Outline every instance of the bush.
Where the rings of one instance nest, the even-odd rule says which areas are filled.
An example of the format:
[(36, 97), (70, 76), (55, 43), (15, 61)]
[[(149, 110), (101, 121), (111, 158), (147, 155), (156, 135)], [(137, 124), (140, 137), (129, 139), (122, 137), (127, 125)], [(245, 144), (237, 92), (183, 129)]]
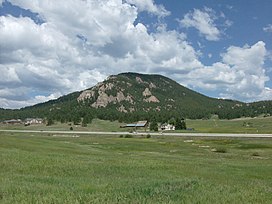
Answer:
[(218, 148), (212, 149), (213, 152), (222, 153), (227, 153), (227, 152), (226, 148), (220, 147)]
[(70, 127), (71, 132), (73, 129), (73, 127)]
[(123, 138), (124, 136), (123, 135), (119, 135), (119, 138)]
[(259, 156), (261, 155), (257, 152), (255, 152), (251, 154), (253, 155), (251, 156)]
[(123, 137), (126, 138), (133, 138), (133, 135), (127, 134)]
[(152, 135), (148, 134), (147, 133), (146, 138), (151, 138), (151, 136)]

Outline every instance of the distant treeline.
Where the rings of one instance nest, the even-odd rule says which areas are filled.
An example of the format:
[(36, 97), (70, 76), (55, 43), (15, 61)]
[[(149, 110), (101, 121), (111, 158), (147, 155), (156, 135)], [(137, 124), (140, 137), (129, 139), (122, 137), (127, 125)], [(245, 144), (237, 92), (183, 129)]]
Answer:
[(172, 111), (147, 111), (149, 112), (141, 111), (136, 111), (132, 113), (123, 113), (116, 110), (116, 108), (100, 108), (96, 109), (85, 105), (79, 104), (74, 100), (66, 101), (62, 103), (50, 102), (35, 106), (15, 110), (5, 109), (0, 109), (0, 120), (13, 119), (11, 118), (17, 119), (18, 118), (23, 119), (31, 117), (36, 117), (49, 119), (49, 118), (55, 121), (80, 123), (81, 122), (90, 123), (95, 118), (112, 121), (117, 120), (121, 122), (132, 122), (140, 120), (145, 120), (162, 122), (166, 122), (173, 118), (179, 118), (177, 117), (192, 119), (209, 119), (213, 115), (218, 115), (219, 119), (230, 119), (244, 117), (255, 117), (263, 114), (264, 117), (272, 115), (272, 101), (264, 101), (247, 104), (241, 106), (233, 107), (233, 106), (221, 108), (216, 107), (214, 110), (210, 109), (194, 108), (192, 110), (179, 108)]

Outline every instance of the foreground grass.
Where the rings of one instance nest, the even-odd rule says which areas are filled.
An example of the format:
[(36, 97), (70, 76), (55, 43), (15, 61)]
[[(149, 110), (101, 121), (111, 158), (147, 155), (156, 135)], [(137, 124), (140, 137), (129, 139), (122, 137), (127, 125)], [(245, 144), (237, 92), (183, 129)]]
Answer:
[[(272, 140), (268, 139), (250, 140), (226, 139), (216, 140), (181, 138), (162, 137), (158, 138), (122, 138), (103, 136), (89, 136), (71, 137), (62, 135), (58, 137), (36, 135), (0, 133), (0, 152), (1, 156), (0, 165), (0, 203), (7, 203), (270, 203), (272, 199)], [(218, 153), (223, 149), (225, 153)]]

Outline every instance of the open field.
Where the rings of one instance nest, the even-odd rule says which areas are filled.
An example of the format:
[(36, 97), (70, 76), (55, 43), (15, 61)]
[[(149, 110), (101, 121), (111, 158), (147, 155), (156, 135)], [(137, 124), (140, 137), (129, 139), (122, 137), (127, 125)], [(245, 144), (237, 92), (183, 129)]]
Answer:
[(120, 123), (117, 121), (112, 121), (114, 122), (104, 120), (94, 119), (93, 119), (92, 123), (87, 126), (88, 127), (83, 127), (80, 125), (75, 125), (72, 123), (63, 123), (57, 122), (50, 126), (46, 126), (45, 124), (39, 124), (27, 126), (22, 125), (24, 124), (14, 125), (6, 125), (0, 124), (0, 129), (8, 129), (27, 130), (59, 130), (63, 131), (70, 130), (71, 126), (75, 131), (127, 131), (130, 129), (126, 129), (120, 128), (120, 125), (122, 125), (125, 123)]
[(270, 203), (272, 199), (272, 139), (233, 139), (177, 138), (164, 136), (148, 138), (141, 137), (133, 138), (121, 138), (117, 136), (85, 136), (73, 137), (73, 135), (59, 135), (30, 133), (0, 133), (0, 152), (1, 156), (0, 165), (0, 203), (7, 203)]
[(218, 133), (268, 133), (272, 133), (272, 117), (260, 117), (256, 118), (242, 118), (230, 120), (220, 120), (216, 119), (204, 120), (186, 120), (187, 127), (193, 127), (197, 132)]
[[(212, 133), (241, 133), (256, 134), (260, 133), (267, 134), (272, 134), (272, 117), (260, 117), (256, 118), (245, 118), (230, 120), (220, 120), (216, 119), (204, 120), (186, 120), (187, 127), (194, 128), (194, 131), (176, 131), (179, 132), (189, 132)], [(19, 125), (6, 125), (0, 124), (0, 129), (30, 130), (57, 130), (64, 131), (69, 130), (72, 126), (74, 131), (93, 131), (114, 132), (118, 132), (123, 131), (121, 132), (133, 131), (133, 128), (120, 128), (120, 125), (124, 125), (124, 123), (120, 123), (117, 121), (112, 122), (98, 119), (94, 119), (91, 124), (86, 127), (81, 127), (81, 125), (74, 125), (71, 123), (56, 123), (51, 126), (47, 126), (44, 124), (38, 125), (24, 126), (23, 124)]]

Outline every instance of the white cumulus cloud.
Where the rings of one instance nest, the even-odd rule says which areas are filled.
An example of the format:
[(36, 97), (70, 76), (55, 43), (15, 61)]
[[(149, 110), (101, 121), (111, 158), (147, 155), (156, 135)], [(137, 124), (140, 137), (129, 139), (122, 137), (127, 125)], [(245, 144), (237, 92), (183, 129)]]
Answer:
[[(25, 17), (0, 16), (0, 48), (5, 51), (0, 53), (1, 67), (7, 71), (0, 82), (0, 90), (9, 84), (9, 93), (16, 93), (17, 89), (22, 88), (26, 106), (37, 101), (36, 95), (39, 100), (46, 99), (50, 96), (54, 96), (88, 88), (102, 80), (108, 75), (126, 71), (145, 72), (155, 72), (168, 73), (172, 70), (177, 72), (201, 66), (201, 64), (197, 59), (197, 54), (194, 49), (186, 40), (185, 34), (174, 31), (168, 31), (164, 25), (159, 25), (157, 31), (149, 34), (146, 27), (143, 23), (135, 23), (138, 13), (145, 8), (149, 12), (159, 16), (165, 16), (168, 12), (161, 6), (156, 4), (152, 1), (136, 1), (128, 3), (120, 0), (82, 1), (65, 0), (53, 1), (48, 0), (40, 1), (36, 0), (30, 1), (10, 1), (14, 4), (37, 13), (44, 19), (45, 23), (37, 25), (31, 18)], [(17, 106), (15, 100), (8, 104), (8, 100), (1, 100), (0, 107), (19, 107), (23, 104), (19, 100)], [(44, 97), (40, 96), (42, 92)], [(1, 96), (5, 98), (6, 94)]]
[[(0, 16), (0, 69), (2, 73), (0, 77), (0, 107), (9, 108), (17, 108), (45, 101), (71, 92), (89, 88), (109, 75), (127, 71), (149, 73), (163, 74), (187, 86), (200, 89), (213, 90), (219, 92), (224, 96), (242, 100), (256, 100), (272, 98), (271, 89), (264, 86), (268, 80), (263, 62), (268, 55), (265, 45), (262, 41), (250, 46), (239, 47), (231, 46), (222, 54), (222, 60), (210, 66), (203, 65), (199, 59), (200, 53), (191, 44), (184, 33), (174, 30), (170, 30), (158, 19), (156, 31), (148, 32), (146, 24), (136, 22), (140, 11), (146, 11), (160, 17), (169, 15), (165, 9), (151, 0), (134, 1), (110, 0), (86, 0), (82, 1), (66, 0), (44, 0), (20, 1), (10, 0), (13, 4), (37, 13), (44, 19), (45, 23), (39, 24), (27, 17)], [(206, 9), (202, 11), (198, 10), (200, 17), (204, 14), (207, 22), (202, 22), (209, 28), (201, 30), (209, 40), (217, 40), (222, 33), (217, 29), (209, 29), (215, 26), (216, 18), (211, 10)], [(187, 19), (193, 19), (194, 11)]]
[(205, 66), (199, 69), (194, 70), (189, 73), (190, 79), (194, 80), (188, 80), (187, 83), (189, 86), (196, 87), (209, 90), (217, 90), (221, 92), (219, 96), (226, 98), (239, 99), (245, 101), (267, 100), (272, 98), (272, 90), (264, 85), (269, 79), (265, 72), (264, 63), (267, 53), (264, 42), (260, 41), (255, 44), (251, 46), (247, 45), (243, 47), (230, 46), (226, 51), (227, 52), (221, 54), (222, 58), (222, 62), (217, 62), (210, 66)]
[[(214, 10), (205, 7), (203, 10), (198, 9), (194, 9), (193, 11), (186, 14), (185, 14), (183, 19), (179, 20), (180, 25), (183, 27), (188, 28), (193, 27), (198, 30), (200, 34), (204, 36), (207, 40), (212, 41), (216, 41), (220, 40), (223, 31), (220, 31), (220, 30), (216, 24), (215, 21), (220, 17), (221, 18), (225, 18), (225, 15), (221, 12), (220, 16), (218, 17), (216, 15)], [(232, 25), (232, 22), (228, 20), (227, 19), (224, 23), (226, 28)]]
[(170, 11), (167, 11), (164, 7), (163, 5), (156, 5), (153, 0), (126, 0), (126, 2), (135, 5), (139, 10), (140, 11), (146, 11), (153, 14), (158, 16), (160, 17), (164, 17), (170, 15)]

